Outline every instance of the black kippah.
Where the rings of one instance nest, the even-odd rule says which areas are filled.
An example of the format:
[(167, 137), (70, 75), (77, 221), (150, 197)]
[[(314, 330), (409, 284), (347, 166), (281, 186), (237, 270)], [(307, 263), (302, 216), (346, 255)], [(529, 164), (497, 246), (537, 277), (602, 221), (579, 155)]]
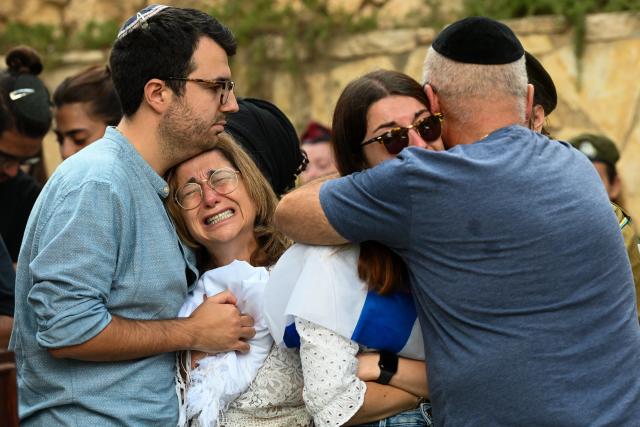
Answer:
[(294, 186), (297, 173), (305, 160), (295, 128), (285, 114), (273, 104), (264, 100), (250, 98), (238, 99), (239, 111), (228, 115), (225, 128), (253, 159), (263, 174), (267, 178), (276, 194), (281, 195)]
[(542, 106), (546, 115), (550, 114), (557, 106), (557, 92), (553, 81), (551, 77), (542, 65), (533, 55), (528, 52), (525, 52), (526, 67), (528, 80), (534, 87), (534, 104), (538, 104)]
[(438, 34), (432, 45), (433, 49), (440, 54), (454, 61), (472, 64), (491, 65), (508, 64), (516, 61), (523, 56), (524, 50), (520, 42), (510, 28), (504, 24), (486, 17), (469, 17), (451, 24)]

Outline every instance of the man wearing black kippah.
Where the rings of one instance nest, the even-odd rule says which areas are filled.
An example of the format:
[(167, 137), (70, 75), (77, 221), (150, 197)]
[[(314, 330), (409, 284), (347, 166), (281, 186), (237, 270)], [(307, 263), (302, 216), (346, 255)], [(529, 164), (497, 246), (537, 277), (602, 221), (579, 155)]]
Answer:
[(433, 113), (443, 113), (443, 139), (449, 150), (437, 153), (410, 146), (393, 159), (356, 175), (310, 184), (283, 197), (276, 214), (277, 225), (291, 238), (304, 243), (327, 244), (376, 240), (394, 249), (406, 262), (423, 330), (434, 421), (437, 426), (572, 426), (595, 425), (636, 426), (640, 417), (640, 330), (637, 321), (631, 272), (616, 219), (603, 188), (588, 159), (569, 146), (527, 129), (531, 117), (534, 89), (527, 81), (524, 50), (513, 32), (501, 22), (475, 16), (453, 23), (439, 34), (428, 53), (424, 71), (425, 88)]

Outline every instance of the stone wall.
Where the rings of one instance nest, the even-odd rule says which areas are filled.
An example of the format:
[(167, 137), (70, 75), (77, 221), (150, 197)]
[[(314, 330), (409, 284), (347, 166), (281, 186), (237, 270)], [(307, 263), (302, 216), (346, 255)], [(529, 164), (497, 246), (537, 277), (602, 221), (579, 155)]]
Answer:
[[(586, 45), (580, 77), (575, 55), (572, 29), (559, 17), (537, 17), (507, 22), (518, 35), (527, 49), (538, 57), (553, 77), (559, 93), (559, 103), (549, 122), (550, 131), (561, 140), (585, 131), (607, 134), (618, 144), (621, 152), (619, 167), (624, 184), (624, 203), (634, 216), (640, 220), (640, 85), (638, 81), (640, 58), (640, 13), (593, 14), (587, 18)], [(231, 63), (240, 96), (261, 96), (273, 101), (285, 111), (300, 130), (310, 118), (329, 124), (333, 107), (342, 88), (351, 80), (373, 69), (389, 68), (403, 71), (419, 80), (425, 53), (439, 28), (420, 25), (448, 18), (449, 23), (460, 10), (461, 0), (442, 2), (435, 13), (434, 0), (327, 0), (330, 10), (342, 9), (355, 15), (371, 14), (373, 10), (381, 10), (378, 29), (333, 40), (325, 44), (313, 57), (302, 52), (295, 72), (287, 71), (280, 47), (285, 41), (276, 35), (267, 42), (267, 63), (260, 65), (261, 82), (258, 93), (245, 93), (250, 72), (242, 48)], [(62, 0), (3, 0), (0, 10), (0, 23), (8, 16), (29, 21), (47, 22), (71, 27), (95, 17), (124, 19), (148, 1)], [(45, 71), (44, 79), (52, 89), (67, 75), (90, 64), (106, 62), (108, 52), (67, 52), (60, 67)], [(50, 137), (46, 142), (50, 171), (60, 161), (55, 144)], [(165, 3), (196, 7), (211, 5), (211, 1), (177, 1)], [(279, 4), (290, 2), (296, 5), (296, 0), (278, 0)]]

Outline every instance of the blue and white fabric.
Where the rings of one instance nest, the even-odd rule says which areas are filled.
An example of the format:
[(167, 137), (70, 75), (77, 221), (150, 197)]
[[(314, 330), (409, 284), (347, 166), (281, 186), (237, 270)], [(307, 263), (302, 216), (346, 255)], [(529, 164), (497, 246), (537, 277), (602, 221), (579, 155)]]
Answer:
[(424, 345), (414, 304), (410, 293), (398, 292), (383, 296), (369, 290), (358, 276), (357, 265), (359, 254), (359, 245), (336, 247), (324, 247), (295, 244), (283, 255), (273, 269), (264, 294), (264, 312), (270, 331), (277, 343), (289, 347), (299, 347), (299, 340), (294, 321), (296, 316), (326, 328), (371, 349), (390, 351), (409, 358), (424, 360)]

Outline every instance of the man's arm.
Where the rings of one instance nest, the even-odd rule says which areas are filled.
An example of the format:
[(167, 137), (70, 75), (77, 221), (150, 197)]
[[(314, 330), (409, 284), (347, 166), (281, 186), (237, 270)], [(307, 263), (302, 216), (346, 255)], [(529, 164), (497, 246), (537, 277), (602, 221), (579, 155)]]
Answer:
[(285, 195), (279, 203), (275, 213), (275, 226), (293, 240), (302, 243), (322, 245), (340, 245), (348, 242), (330, 224), (322, 208), (319, 195), (321, 186), (329, 178), (319, 178)]
[(164, 320), (134, 320), (113, 316), (110, 323), (96, 336), (81, 344), (48, 350), (54, 358), (68, 358), (91, 361), (108, 361), (127, 360), (145, 357), (156, 354), (191, 349), (211, 353), (234, 350), (245, 352), (249, 351), (249, 345), (244, 341), (255, 336), (252, 317), (241, 315), (235, 306), (236, 299), (228, 290), (205, 300), (189, 318)]
[(322, 181), (314, 181), (292, 192), (283, 198), (276, 211), (276, 226), (292, 239), (298, 242), (312, 244), (342, 244), (348, 241), (357, 243), (368, 240), (377, 241), (394, 249), (404, 249), (410, 240), (410, 226), (413, 220), (412, 216), (411, 191), (413, 180), (409, 163), (411, 155), (404, 150), (396, 159), (389, 160), (369, 169), (348, 176)]

